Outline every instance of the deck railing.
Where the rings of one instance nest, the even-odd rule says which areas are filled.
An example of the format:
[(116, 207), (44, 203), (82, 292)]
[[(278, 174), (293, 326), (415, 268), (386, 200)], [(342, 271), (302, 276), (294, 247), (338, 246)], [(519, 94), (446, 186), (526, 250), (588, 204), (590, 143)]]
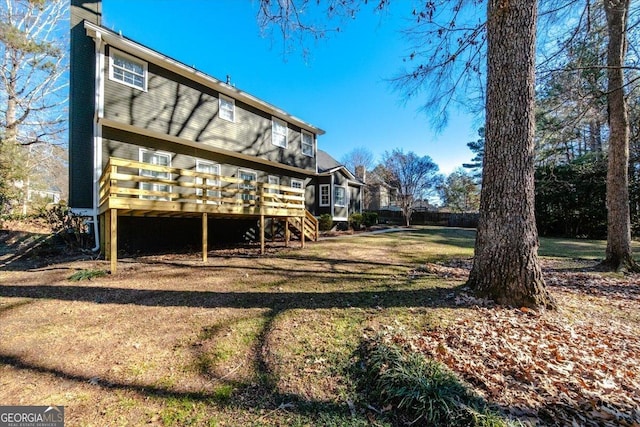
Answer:
[(101, 212), (111, 209), (154, 212), (208, 213), (226, 215), (257, 215), (295, 217), (305, 218), (308, 214), (305, 208), (305, 190), (280, 185), (270, 184), (227, 176), (200, 172), (190, 169), (182, 169), (111, 157), (104, 170), (100, 182), (99, 192)]

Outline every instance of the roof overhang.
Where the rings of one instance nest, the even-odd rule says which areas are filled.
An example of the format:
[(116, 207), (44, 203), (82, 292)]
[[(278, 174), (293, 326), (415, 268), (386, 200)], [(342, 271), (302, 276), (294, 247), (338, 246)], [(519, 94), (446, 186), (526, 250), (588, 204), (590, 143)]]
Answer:
[(362, 186), (366, 185), (357, 179), (344, 165), (340, 165), (331, 169), (326, 170), (317, 174), (319, 176), (330, 176), (336, 172), (342, 172), (346, 176), (349, 183), (355, 185)]
[(97, 41), (101, 40), (110, 45), (166, 69), (211, 88), (221, 93), (297, 126), (303, 129), (318, 135), (324, 135), (325, 131), (302, 120), (250, 94), (240, 90), (198, 70), (113, 32), (101, 26), (85, 21), (84, 26), (88, 35)]

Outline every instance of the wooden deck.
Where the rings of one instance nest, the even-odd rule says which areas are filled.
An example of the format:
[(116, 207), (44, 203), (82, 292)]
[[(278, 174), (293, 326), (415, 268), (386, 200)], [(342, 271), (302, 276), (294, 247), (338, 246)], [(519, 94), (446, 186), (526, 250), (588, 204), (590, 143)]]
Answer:
[(203, 261), (207, 259), (207, 218), (259, 218), (260, 228), (261, 253), (265, 252), (265, 218), (285, 222), (285, 239), (288, 244), (291, 229), (299, 235), (303, 248), (305, 239), (318, 240), (318, 220), (305, 209), (305, 190), (230, 177), (122, 159), (111, 157), (103, 172), (99, 185), (99, 212), (101, 216), (103, 252), (111, 262), (111, 271), (115, 272), (117, 268), (117, 216), (170, 217), (202, 217), (202, 229)]

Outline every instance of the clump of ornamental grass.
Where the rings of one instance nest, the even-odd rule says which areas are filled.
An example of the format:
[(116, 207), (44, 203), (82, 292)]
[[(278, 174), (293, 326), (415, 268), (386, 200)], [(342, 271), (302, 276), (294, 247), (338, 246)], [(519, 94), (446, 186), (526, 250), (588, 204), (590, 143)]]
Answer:
[(387, 342), (381, 337), (377, 337), (363, 343), (360, 348), (362, 375), (361, 388), (369, 400), (369, 404), (378, 406), (381, 412), (389, 415), (399, 424), (450, 426), (467, 426), (490, 427), (506, 426), (507, 424), (498, 414), (490, 410), (486, 402), (476, 394), (442, 363), (426, 358), (420, 353), (408, 351), (397, 344)]
[(68, 279), (70, 281), (75, 281), (92, 280), (92, 279), (106, 276), (108, 274), (106, 270), (94, 269), (87, 269), (78, 271), (71, 275)]

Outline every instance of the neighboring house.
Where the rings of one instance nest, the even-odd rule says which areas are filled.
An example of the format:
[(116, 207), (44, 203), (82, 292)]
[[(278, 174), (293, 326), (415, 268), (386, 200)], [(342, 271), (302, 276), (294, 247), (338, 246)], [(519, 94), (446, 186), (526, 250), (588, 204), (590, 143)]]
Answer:
[(370, 173), (367, 177), (365, 192), (366, 192), (364, 209), (368, 211), (378, 211), (383, 210), (398, 209), (397, 190), (386, 183), (375, 173)]
[(165, 218), (191, 218), (191, 222), (202, 229), (203, 259), (209, 242), (208, 230), (212, 221), (228, 221), (215, 229), (226, 230), (231, 219), (237, 227), (253, 227), (260, 236), (263, 251), (265, 230), (277, 223), (284, 224), (287, 241), (291, 231), (301, 238), (317, 238), (317, 220), (313, 217), (329, 211), (336, 220), (347, 220), (349, 214), (361, 210), (360, 183), (342, 166), (323, 163), (331, 157), (317, 149), (317, 139), (324, 131), (264, 101), (101, 26), (101, 0), (71, 0), (70, 138), (70, 206), (76, 214), (93, 218), (96, 237), (115, 271), (119, 223), (130, 222), (127, 236), (146, 227), (150, 240), (168, 231), (166, 219), (160, 226), (148, 225)]
[(318, 173), (315, 182), (314, 189), (318, 188), (313, 199), (315, 207), (314, 213), (317, 217), (323, 214), (330, 214), (334, 222), (348, 221), (350, 215), (354, 213), (362, 213), (362, 196), (364, 183), (357, 178), (343, 165), (337, 162), (336, 160), (323, 150), (317, 150), (317, 169)]
[(50, 203), (57, 204), (61, 201), (62, 192), (57, 187), (53, 186), (47, 189), (40, 186), (35, 186), (28, 181), (18, 180), (13, 182), (13, 186), (21, 193), (20, 199), (8, 204), (9, 213), (14, 214), (20, 214), (24, 216), (37, 211)]

